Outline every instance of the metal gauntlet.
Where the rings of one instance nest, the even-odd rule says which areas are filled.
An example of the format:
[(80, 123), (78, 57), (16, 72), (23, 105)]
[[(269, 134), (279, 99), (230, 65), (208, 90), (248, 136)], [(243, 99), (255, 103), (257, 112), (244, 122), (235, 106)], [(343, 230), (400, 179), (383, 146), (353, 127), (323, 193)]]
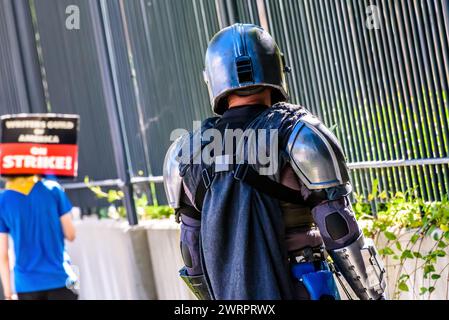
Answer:
[(340, 249), (328, 250), (335, 264), (355, 293), (361, 300), (374, 300), (385, 299), (386, 281), (385, 279), (386, 271), (374, 245), (371, 239), (365, 239), (362, 234), (356, 241), (350, 245)]
[(187, 270), (185, 267), (180, 270), (180, 276), (182, 279), (197, 298), (197, 299), (202, 300), (212, 300), (209, 291), (204, 275), (190, 276), (187, 274)]
[(202, 221), (194, 219), (182, 214), (181, 237), (181, 252), (185, 267), (180, 270), (180, 276), (182, 279), (193, 293), (199, 300), (211, 300), (211, 296), (209, 291), (207, 282), (202, 270), (200, 259), (200, 241), (199, 243), (201, 222)]

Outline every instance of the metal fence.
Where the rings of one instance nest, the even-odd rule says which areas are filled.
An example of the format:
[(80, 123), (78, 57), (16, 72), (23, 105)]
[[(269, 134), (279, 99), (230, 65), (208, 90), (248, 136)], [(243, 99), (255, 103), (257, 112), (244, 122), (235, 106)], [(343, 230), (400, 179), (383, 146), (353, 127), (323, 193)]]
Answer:
[(370, 190), (374, 178), (379, 180), (381, 189), (393, 191), (419, 186), (419, 191), (425, 199), (436, 200), (449, 193), (449, 107), (447, 96), (449, 81), (449, 2), (445, 0), (424, 1), (394, 0), (365, 1), (355, 0), (334, 1), (318, 0), (289, 1), (265, 0), (269, 28), (284, 49), (295, 76), (290, 79), (290, 87), (295, 100), (313, 110), (330, 127), (336, 126), (335, 132), (342, 143), (353, 171), (352, 176), (357, 192), (365, 193)]
[[(39, 58), (41, 87), (30, 87), (37, 72), (29, 74), (28, 69), (36, 71), (36, 55), (23, 56), (23, 35), (17, 31), (17, 20), (11, 23), (12, 0), (0, 0), (0, 39), (11, 45), (0, 47), (0, 69), (10, 78), (0, 81), (2, 112), (38, 110), (31, 106), (33, 101), (47, 100), (34, 104), (58, 112), (72, 112), (81, 114), (80, 165), (80, 180), (87, 176), (105, 186), (126, 185), (131, 198), (133, 191), (149, 192), (148, 181), (160, 182), (164, 154), (169, 145), (170, 132), (176, 128), (191, 128), (193, 120), (199, 120), (211, 115), (206, 88), (202, 81), (203, 58), (209, 39), (222, 27), (237, 22), (250, 22), (262, 25), (276, 38), (293, 70), (289, 83), (293, 102), (302, 104), (318, 115), (338, 136), (348, 157), (356, 192), (367, 195), (374, 179), (378, 179), (382, 190), (397, 191), (419, 186), (418, 190), (425, 199), (438, 200), (449, 193), (449, 106), (447, 98), (449, 79), (449, 0), (378, 0), (57, 0), (13, 1), (19, 3), (27, 3), (36, 36), (36, 46)], [(93, 206), (97, 203), (92, 195), (76, 184), (68, 184), (75, 204)], [(65, 25), (68, 5), (76, 5), (80, 11), (80, 30), (68, 30)], [(166, 200), (160, 185), (156, 191), (160, 204)], [(20, 92), (28, 92), (28, 101)]]
[(30, 12), (26, 1), (0, 0), (0, 82), (0, 110), (2, 114), (9, 113), (32, 112), (43, 112), (45, 108), (40, 69), (32, 24)]

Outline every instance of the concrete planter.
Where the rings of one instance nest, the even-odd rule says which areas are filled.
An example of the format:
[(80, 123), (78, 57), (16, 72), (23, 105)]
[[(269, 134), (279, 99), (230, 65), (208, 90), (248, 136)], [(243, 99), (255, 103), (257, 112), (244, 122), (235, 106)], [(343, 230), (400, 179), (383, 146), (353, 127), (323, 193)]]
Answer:
[(79, 271), (80, 282), (79, 287), (80, 299), (103, 299), (112, 300), (117, 299), (132, 300), (153, 299), (157, 298), (150, 255), (148, 247), (146, 228), (140, 227), (130, 228), (126, 222), (118, 222), (110, 220), (85, 219), (76, 223), (77, 233), (76, 242), (67, 244), (67, 249), (72, 261)]
[(105, 299), (109, 300), (120, 299), (136, 300), (159, 299), (195, 299), (177, 274), (183, 263), (179, 251), (179, 226), (174, 220), (144, 221), (137, 227), (129, 227), (127, 222), (108, 220), (88, 219), (76, 222), (77, 238), (75, 242), (67, 244), (67, 250), (71, 258), (72, 263), (79, 272), (80, 283), (79, 287), (80, 299)]
[(154, 278), (158, 299), (163, 300), (196, 300), (196, 299), (178, 275), (178, 271), (182, 268), (184, 264), (181, 256), (179, 246), (180, 232), (179, 225), (173, 220), (155, 220), (142, 223), (147, 232), (147, 238), (154, 274)]
[[(448, 300), (449, 294), (449, 252), (446, 251), (447, 256), (438, 258), (435, 268), (437, 273), (441, 273), (441, 278), (437, 281), (423, 278), (423, 272), (422, 268), (414, 273), (414, 270), (423, 264), (423, 260), (407, 259), (403, 265), (399, 260), (392, 259), (392, 256), (385, 256), (384, 262), (387, 269), (387, 273), (389, 288), (389, 293), (390, 297), (402, 300)], [(410, 250), (419, 252), (424, 255), (431, 251), (435, 247), (436, 243), (432, 238), (427, 237), (408, 247)], [(403, 273), (412, 274), (411, 278), (406, 282), (409, 289), (408, 293), (401, 290), (398, 296), (394, 295), (398, 279)], [(413, 231), (404, 231), (399, 236), (400, 242), (403, 249), (406, 247), (414, 233)], [(395, 246), (390, 243), (383, 236), (376, 240), (379, 249), (388, 246), (396, 253), (398, 252)], [(433, 286), (435, 282), (435, 291), (431, 294), (427, 293), (420, 296), (420, 287), (426, 287)]]

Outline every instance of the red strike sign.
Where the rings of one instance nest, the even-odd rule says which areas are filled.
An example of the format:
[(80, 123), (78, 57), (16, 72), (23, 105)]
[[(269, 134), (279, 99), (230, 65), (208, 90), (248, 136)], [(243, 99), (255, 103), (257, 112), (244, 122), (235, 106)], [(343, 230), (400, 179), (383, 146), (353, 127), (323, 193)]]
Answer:
[(44, 144), (18, 143), (0, 143), (0, 175), (40, 174), (45, 175), (49, 175), (73, 177), (77, 175), (78, 145), (72, 145), (56, 144), (58, 145)]

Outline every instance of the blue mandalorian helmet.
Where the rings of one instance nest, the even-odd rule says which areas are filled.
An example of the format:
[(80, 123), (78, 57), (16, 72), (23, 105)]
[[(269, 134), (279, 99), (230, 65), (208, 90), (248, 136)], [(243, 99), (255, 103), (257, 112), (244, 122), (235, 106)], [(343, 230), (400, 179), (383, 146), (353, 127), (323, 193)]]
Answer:
[(221, 115), (227, 108), (227, 96), (232, 92), (238, 90), (238, 92), (245, 91), (249, 94), (255, 89), (262, 87), (272, 87), (272, 102), (275, 103), (288, 100), (288, 92), (285, 74), (289, 69), (285, 64), (284, 56), (270, 34), (258, 26), (250, 24), (235, 24), (220, 31), (212, 39), (206, 52), (204, 76), (208, 87), (214, 112)]

